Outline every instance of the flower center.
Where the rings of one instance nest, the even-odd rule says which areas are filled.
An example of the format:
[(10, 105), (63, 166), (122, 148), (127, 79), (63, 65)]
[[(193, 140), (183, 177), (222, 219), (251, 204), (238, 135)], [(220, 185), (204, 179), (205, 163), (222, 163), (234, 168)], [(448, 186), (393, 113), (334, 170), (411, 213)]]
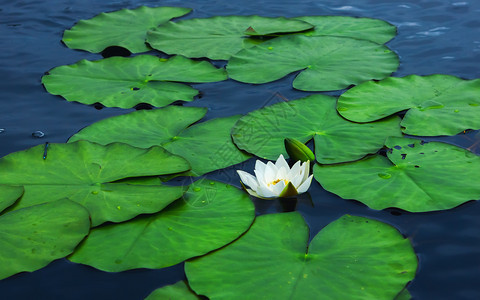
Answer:
[(282, 181), (286, 184), (284, 185), (287, 185), (289, 181), (286, 179), (277, 179), (273, 181), (269, 183), (268, 182), (268, 186), (273, 185), (275, 185), (281, 181)]

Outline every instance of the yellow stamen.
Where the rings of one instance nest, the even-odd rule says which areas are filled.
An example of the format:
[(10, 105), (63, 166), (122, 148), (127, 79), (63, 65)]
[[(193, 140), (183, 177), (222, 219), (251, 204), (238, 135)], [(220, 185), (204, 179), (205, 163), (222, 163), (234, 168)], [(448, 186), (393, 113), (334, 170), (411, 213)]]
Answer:
[(268, 186), (273, 185), (271, 184), (275, 185), (281, 181), (282, 181), (286, 184), (284, 185), (287, 185), (289, 181), (285, 179), (277, 179), (273, 181), (269, 183), (268, 182)]

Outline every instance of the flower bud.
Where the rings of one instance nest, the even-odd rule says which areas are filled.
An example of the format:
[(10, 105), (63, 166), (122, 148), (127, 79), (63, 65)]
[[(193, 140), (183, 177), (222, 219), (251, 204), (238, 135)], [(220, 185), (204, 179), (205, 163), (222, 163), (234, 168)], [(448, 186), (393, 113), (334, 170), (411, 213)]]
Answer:
[(304, 162), (308, 161), (313, 162), (315, 161), (315, 157), (314, 154), (306, 145), (299, 141), (295, 139), (290, 138), (286, 138), (284, 141), (285, 145), (285, 148), (288, 154), (293, 161), (299, 161)]

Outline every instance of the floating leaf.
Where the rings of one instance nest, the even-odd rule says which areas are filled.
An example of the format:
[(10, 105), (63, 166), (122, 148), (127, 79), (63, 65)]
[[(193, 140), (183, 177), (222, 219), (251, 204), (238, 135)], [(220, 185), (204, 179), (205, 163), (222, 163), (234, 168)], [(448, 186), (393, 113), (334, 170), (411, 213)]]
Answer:
[(393, 299), (414, 276), (417, 268), (417, 259), (410, 243), (393, 227), (384, 223), (366, 218), (346, 215), (331, 223), (318, 233), (308, 246), (309, 233), (307, 225), (299, 213), (287, 213), (263, 215), (257, 218), (247, 233), (233, 243), (219, 250), (202, 257), (186, 262), (185, 269), (190, 286), (196, 293), (207, 296), (211, 299), (257, 299), (259, 295), (267, 299), (311, 299), (320, 294), (322, 299)]
[(88, 20), (81, 20), (69, 30), (65, 30), (62, 41), (70, 48), (85, 50), (90, 52), (97, 53), (102, 51), (109, 46), (118, 46), (123, 47), (134, 53), (143, 52), (151, 50), (145, 43), (146, 32), (173, 18), (182, 16), (190, 12), (191, 8), (173, 7), (157, 7), (153, 8), (142, 6), (133, 10), (125, 9), (109, 13), (102, 13)]
[(366, 124), (352, 123), (340, 117), (335, 111), (336, 99), (325, 95), (313, 95), (301, 99), (279, 103), (254, 111), (239, 119), (231, 131), (235, 143), (239, 148), (263, 158), (274, 160), (281, 154), (286, 155), (284, 144), (284, 138), (294, 138), (304, 143), (313, 138), (315, 143), (315, 154), (317, 162), (326, 163), (335, 163), (356, 160), (368, 154), (378, 151), (384, 144), (386, 136), (401, 136), (399, 124), (400, 119), (396, 117), (382, 120), (378, 122)]
[(11, 186), (0, 184), (0, 213), (5, 209), (15, 203), (22, 195), (24, 191), (23, 187), (21, 186)]
[(55, 259), (61, 258), (71, 253), (79, 242), (88, 234), (90, 226), (89, 212), (77, 203), (64, 199), (30, 207), (4, 214), (0, 218), (0, 280), (22, 271), (34, 271), (45, 266)]
[(174, 155), (159, 147), (154, 147), (147, 149), (141, 149), (119, 143), (104, 146), (84, 141), (67, 144), (49, 144), (47, 156), (43, 159), (46, 148), (42, 145), (8, 155), (0, 159), (0, 183), (24, 186), (25, 192), (21, 199), (12, 208), (17, 209), (64, 198), (68, 198), (85, 206), (90, 211), (93, 227), (107, 221), (122, 222), (142, 213), (153, 213), (159, 211), (172, 202), (182, 196), (185, 191), (183, 187), (163, 186), (141, 186), (118, 183), (113, 181), (129, 177), (163, 175), (186, 171), (189, 167), (188, 163), (181, 157)]
[(240, 116), (235, 116), (215, 119), (189, 126), (202, 118), (206, 112), (206, 108), (171, 106), (162, 109), (138, 111), (123, 115), (103, 120), (85, 128), (73, 136), (69, 141), (87, 140), (102, 144), (107, 144), (113, 142), (123, 142), (138, 147), (145, 148), (155, 145), (160, 145), (172, 153), (182, 156), (189, 161), (192, 169), (188, 174), (196, 176), (243, 162), (250, 156), (238, 150), (231, 140), (230, 131), (233, 126)]
[(386, 145), (391, 148), (391, 152), (387, 153), (387, 157), (377, 155), (355, 162), (336, 165), (315, 165), (314, 170), (314, 177), (326, 190), (336, 194), (345, 199), (355, 199), (374, 209), (382, 209), (390, 207), (396, 207), (413, 212), (419, 212), (449, 209), (459, 205), (467, 201), (480, 199), (480, 157), (468, 151), (452, 145), (437, 142), (423, 143), (419, 140), (402, 138), (389, 138)]
[(94, 61), (82, 60), (75, 64), (71, 65), (56, 67), (42, 77), (42, 82), (49, 93), (56, 95), (60, 95), (69, 101), (75, 101), (88, 104), (100, 103), (108, 107), (130, 108), (140, 103), (147, 103), (157, 107), (165, 106), (177, 100), (192, 101), (198, 91), (189, 86), (171, 81), (198, 82), (211, 82), (224, 80), (227, 78), (224, 69), (218, 69), (206, 61), (194, 61), (180, 56), (176, 56), (169, 59), (164, 59), (149, 55), (140, 55), (132, 58), (115, 57)]
[(184, 20), (177, 22), (169, 22), (147, 33), (147, 42), (154, 48), (168, 54), (180, 54), (189, 57), (207, 57), (211, 59), (227, 60), (234, 54), (244, 48), (250, 47), (262, 41), (247, 37), (249, 36), (268, 35), (280, 33), (288, 33), (301, 31), (311, 29), (312, 25), (302, 21), (280, 17), (275, 18), (255, 16), (218, 16), (209, 18), (201, 18)]
[(206, 180), (201, 180), (192, 184), (183, 199), (177, 201), (161, 212), (151, 215), (140, 216), (127, 222), (116, 224), (111, 224), (92, 229), (91, 233), (70, 257), (70, 261), (89, 265), (104, 271), (115, 272), (137, 268), (161, 268), (174, 265), (192, 257), (202, 255), (223, 246), (236, 238), (248, 229), (254, 218), (254, 207), (247, 194), (232, 186), (218, 182)]
[(368, 41), (341, 37), (311, 37), (299, 35), (291, 35), (276, 38), (251, 48), (245, 49), (232, 56), (227, 66), (228, 73), (231, 78), (242, 82), (259, 84), (277, 80), (293, 72), (301, 71), (293, 82), (293, 87), (300, 90), (311, 91), (324, 91), (344, 89), (353, 84), (358, 84), (369, 79), (382, 79), (388, 76), (397, 69), (399, 63), (397, 55), (385, 46)]
[(163, 300), (167, 299), (172, 300), (197, 300), (202, 299), (192, 291), (184, 281), (180, 281), (172, 285), (165, 286), (154, 291), (148, 296), (144, 300)]
[(330, 36), (347, 37), (368, 40), (380, 44), (384, 44), (396, 36), (396, 27), (385, 21), (377, 19), (367, 18), (361, 18), (345, 16), (305, 16), (296, 18), (294, 19), (302, 20), (315, 26), (314, 29), (301, 34), (309, 36)]
[(464, 80), (455, 76), (435, 74), (437, 75), (422, 76), (412, 75), (400, 78), (391, 77), (378, 82), (366, 82), (349, 90), (338, 99), (338, 110), (341, 115), (350, 120), (358, 122), (366, 122), (373, 121), (403, 110), (409, 109), (401, 123), (404, 132), (411, 135), (431, 136), (442, 135), (454, 135), (466, 129), (480, 129), (480, 120), (478, 116), (480, 112), (480, 79), (472, 80)]

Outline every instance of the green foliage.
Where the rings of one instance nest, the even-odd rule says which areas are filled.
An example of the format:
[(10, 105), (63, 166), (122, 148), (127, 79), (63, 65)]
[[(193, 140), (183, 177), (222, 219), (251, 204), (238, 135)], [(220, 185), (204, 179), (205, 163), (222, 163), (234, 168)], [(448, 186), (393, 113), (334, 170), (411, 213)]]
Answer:
[(77, 203), (63, 199), (7, 213), (0, 216), (0, 280), (22, 271), (34, 271), (45, 266), (54, 260), (64, 257), (72, 252), (76, 246), (88, 233), (90, 227), (89, 212)]
[(87, 208), (91, 215), (93, 227), (107, 221), (122, 222), (142, 213), (153, 213), (159, 211), (169, 204), (183, 195), (186, 188), (160, 185), (152, 186), (138, 186), (114, 182), (117, 180), (130, 177), (165, 175), (189, 170), (189, 164), (182, 158), (172, 154), (160, 147), (154, 147), (147, 149), (140, 149), (125, 144), (117, 143), (104, 146), (84, 141), (67, 144), (49, 144), (46, 152), (43, 144), (26, 150), (10, 154), (0, 159), (0, 183), (24, 186), (25, 192), (21, 199), (10, 209), (17, 209), (60, 199), (67, 198), (81, 204)]
[(231, 131), (235, 143), (239, 148), (263, 158), (274, 160), (281, 154), (286, 155), (284, 144), (284, 138), (294, 138), (304, 143), (313, 138), (315, 143), (315, 152), (316, 160), (321, 163), (336, 163), (359, 159), (369, 153), (374, 153), (380, 149), (388, 136), (401, 136), (398, 117), (389, 118), (374, 123), (362, 124), (350, 122), (337, 115), (335, 108), (336, 103), (335, 98), (323, 95), (313, 95), (301, 99), (278, 103), (252, 112), (239, 119)]
[(145, 298), (145, 300), (166, 300), (164, 299), (173, 300), (197, 300), (201, 298), (194, 293), (188, 286), (184, 281), (179, 281), (177, 283), (157, 289)]
[(118, 46), (123, 47), (134, 53), (143, 52), (151, 50), (145, 43), (146, 32), (173, 18), (182, 16), (190, 12), (191, 8), (171, 7), (157, 7), (153, 8), (142, 6), (133, 10), (125, 9), (109, 13), (102, 13), (88, 20), (81, 20), (69, 30), (65, 31), (62, 40), (68, 48), (85, 50), (90, 52), (97, 53), (102, 51), (109, 46)]
[(240, 116), (235, 116), (211, 120), (193, 125), (190, 125), (200, 120), (206, 113), (206, 108), (171, 106), (166, 108), (146, 111), (138, 111), (100, 121), (83, 129), (71, 138), (70, 142), (83, 139), (102, 144), (106, 144), (114, 142), (123, 142), (137, 147), (146, 148), (156, 145), (160, 145), (172, 153), (182, 156), (190, 162), (191, 170), (187, 175), (197, 176), (242, 162), (250, 157), (242, 152), (233, 144), (230, 134), (231, 129)]
[(309, 299), (320, 294), (322, 299), (393, 299), (414, 276), (417, 268), (417, 259), (409, 241), (390, 225), (366, 218), (346, 215), (328, 225), (314, 237), (308, 246), (309, 233), (307, 225), (299, 213), (270, 214), (257, 217), (250, 230), (235, 242), (221, 249), (199, 258), (186, 262), (185, 269), (191, 287), (196, 293), (208, 296), (211, 299)]
[(295, 18), (309, 23), (315, 26), (313, 29), (301, 34), (309, 36), (334, 36), (368, 40), (380, 44), (384, 44), (396, 36), (396, 26), (382, 20), (369, 18), (361, 18), (345, 16), (307, 16)]
[(321, 165), (317, 164), (314, 168), (314, 177), (326, 190), (336, 194), (345, 199), (355, 199), (374, 209), (383, 209), (389, 207), (396, 207), (413, 212), (420, 212), (449, 209), (459, 205), (467, 201), (480, 199), (480, 158), (467, 150), (448, 144), (433, 142), (422, 144), (421, 140), (402, 138), (389, 138), (386, 144), (391, 150), (386, 157), (379, 155), (368, 157), (356, 162), (334, 165)]
[(75, 64), (71, 65), (56, 67), (42, 77), (42, 82), (49, 93), (56, 95), (60, 95), (69, 101), (75, 101), (86, 104), (93, 104), (98, 102), (108, 107), (130, 108), (140, 103), (147, 103), (158, 107), (165, 106), (177, 100), (192, 101), (198, 91), (185, 84), (178, 83), (175, 81), (192, 82), (211, 82), (224, 80), (227, 78), (224, 69), (218, 69), (206, 61), (197, 62), (180, 56), (176, 56), (169, 59), (164, 59), (149, 55), (141, 55), (131, 58), (113, 57), (96, 61), (83, 60)]
[(189, 57), (207, 57), (211, 59), (222, 60), (227, 60), (234, 54), (243, 49), (251, 47), (256, 44), (263, 41), (255, 36), (273, 35), (280, 33), (289, 33), (307, 30), (313, 27), (311, 24), (298, 20), (281, 17), (274, 18), (255, 16), (217, 16), (215, 17), (184, 20), (177, 22), (169, 22), (147, 33), (147, 42), (154, 48), (168, 54), (180, 54)]
[(69, 258), (73, 262), (86, 264), (105, 271), (114, 272), (137, 268), (161, 268), (174, 265), (192, 257), (203, 255), (232, 241), (248, 229), (254, 218), (254, 207), (247, 194), (231, 186), (218, 182), (206, 180), (201, 180), (192, 184), (184, 197), (157, 214), (140, 216), (127, 222), (102, 226), (92, 229), (91, 233)]
[(343, 117), (356, 122), (370, 122), (403, 110), (409, 109), (401, 123), (405, 134), (426, 136), (447, 135), (453, 135), (467, 129), (480, 129), (480, 120), (478, 116), (480, 112), (480, 79), (466, 80), (454, 76), (437, 74), (435, 75), (423, 76), (411, 75), (401, 78), (390, 77), (379, 82), (366, 82), (349, 90), (340, 96), (337, 109)]
[(228, 73), (231, 78), (242, 82), (259, 84), (277, 80), (293, 72), (301, 71), (293, 82), (293, 87), (300, 90), (309, 91), (326, 91), (343, 89), (353, 84), (358, 84), (369, 79), (382, 79), (388, 76), (397, 69), (399, 63), (397, 55), (385, 46), (368, 41), (343, 37), (319, 36), (288, 35), (288, 36), (279, 37), (239, 52), (230, 59), (227, 68)]
[(11, 186), (0, 184), (0, 213), (5, 209), (13, 204), (21, 197), (24, 192), (24, 190), (22, 186)]

